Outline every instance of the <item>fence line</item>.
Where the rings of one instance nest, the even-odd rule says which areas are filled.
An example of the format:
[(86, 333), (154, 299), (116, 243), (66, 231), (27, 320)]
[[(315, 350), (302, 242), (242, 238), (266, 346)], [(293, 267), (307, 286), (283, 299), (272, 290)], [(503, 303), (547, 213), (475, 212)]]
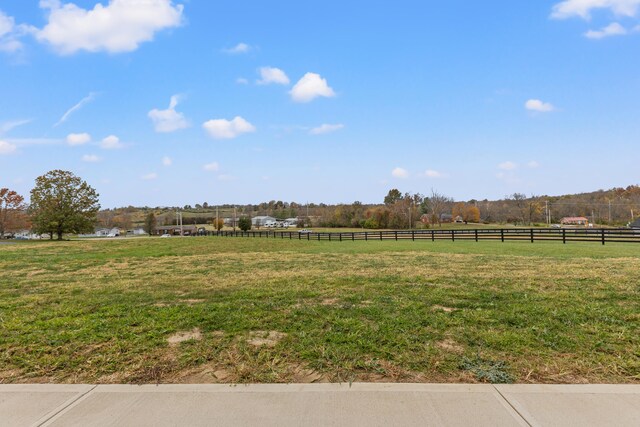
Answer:
[(586, 242), (597, 242), (603, 245), (614, 242), (623, 243), (640, 243), (640, 229), (601, 229), (531, 228), (529, 229), (474, 229), (430, 230), (400, 230), (349, 232), (319, 232), (301, 233), (297, 231), (220, 231), (216, 232), (206, 231), (198, 235), (203, 236), (239, 237), (252, 238), (270, 238), (295, 240), (336, 241), (405, 240), (452, 240), (471, 240), (477, 242), (481, 240), (508, 241), (528, 241), (532, 243), (539, 241), (560, 241), (564, 243), (581, 241)]

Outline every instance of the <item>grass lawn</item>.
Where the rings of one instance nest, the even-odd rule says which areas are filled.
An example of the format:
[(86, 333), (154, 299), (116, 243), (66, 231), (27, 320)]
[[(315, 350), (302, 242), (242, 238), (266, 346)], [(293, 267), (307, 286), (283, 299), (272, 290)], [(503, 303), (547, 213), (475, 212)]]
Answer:
[(53, 242), (20, 242), (0, 247), (0, 383), (49, 382), (76, 383), (141, 383), (369, 381), (401, 382), (640, 383), (640, 246), (634, 244), (600, 245), (594, 243), (456, 242), (442, 241), (326, 242), (267, 239), (209, 237), (203, 238), (160, 238)]

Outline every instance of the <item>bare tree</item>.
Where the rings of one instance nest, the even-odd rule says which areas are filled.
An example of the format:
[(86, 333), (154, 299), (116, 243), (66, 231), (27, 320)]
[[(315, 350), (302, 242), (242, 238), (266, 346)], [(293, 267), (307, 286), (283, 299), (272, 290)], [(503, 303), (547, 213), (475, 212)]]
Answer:
[(432, 188), (430, 196), (427, 203), (428, 209), (435, 218), (441, 228), (442, 218), (442, 214), (448, 211), (448, 206), (454, 201), (451, 198), (440, 193)]

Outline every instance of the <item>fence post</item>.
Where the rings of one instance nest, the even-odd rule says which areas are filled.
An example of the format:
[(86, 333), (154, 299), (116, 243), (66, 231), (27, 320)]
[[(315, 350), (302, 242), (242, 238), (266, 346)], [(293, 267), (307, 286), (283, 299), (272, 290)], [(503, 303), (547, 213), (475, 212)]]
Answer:
[(342, 241), (342, 232), (340, 232), (339, 235), (339, 241)]
[(328, 233), (329, 239), (329, 241), (331, 241), (331, 237), (332, 233), (330, 232)]
[(307, 233), (307, 237), (308, 237), (307, 239), (309, 242), (310, 238), (311, 233)]
[(566, 244), (566, 231), (563, 227), (562, 232), (562, 238), (563, 244)]
[(350, 233), (352, 234), (352, 241), (355, 241), (355, 233), (354, 232)]
[(416, 231), (412, 230), (412, 241), (415, 241), (415, 232)]
[(602, 246), (603, 245), (605, 245), (605, 231), (604, 227), (601, 231)]
[(475, 233), (475, 241), (478, 242), (478, 231), (476, 228)]
[(434, 230), (431, 230), (431, 235), (432, 241), (435, 241), (435, 234)]
[(501, 239), (502, 243), (503, 242), (505, 241), (504, 236), (504, 229), (500, 229)]
[(368, 231), (365, 231), (365, 241), (368, 241)]
[(398, 233), (399, 232), (395, 231), (395, 239), (397, 242), (398, 238)]
[(533, 227), (530, 231), (531, 244), (532, 243), (534, 243), (534, 232)]
[(452, 241), (455, 241), (455, 233), (453, 229), (451, 231)]
[(383, 234), (381, 230), (380, 232), (380, 239), (382, 242), (383, 238)]

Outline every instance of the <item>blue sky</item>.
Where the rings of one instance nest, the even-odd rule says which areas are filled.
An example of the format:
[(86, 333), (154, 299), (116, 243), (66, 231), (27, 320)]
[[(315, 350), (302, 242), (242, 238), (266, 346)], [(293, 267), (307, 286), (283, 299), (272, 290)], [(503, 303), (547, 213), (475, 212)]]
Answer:
[(36, 177), (52, 169), (72, 170), (99, 190), (102, 206), (249, 203), (272, 200), (328, 202), (380, 202), (390, 188), (426, 194), (433, 188), (458, 200), (497, 198), (516, 192), (554, 195), (640, 183), (637, 155), (640, 135), (640, 0), (495, 1), (477, 2), (372, 1), (366, 2), (325, 1), (320, 3), (189, 0), (97, 0), (60, 1), (0, 0), (0, 185), (27, 195)]

